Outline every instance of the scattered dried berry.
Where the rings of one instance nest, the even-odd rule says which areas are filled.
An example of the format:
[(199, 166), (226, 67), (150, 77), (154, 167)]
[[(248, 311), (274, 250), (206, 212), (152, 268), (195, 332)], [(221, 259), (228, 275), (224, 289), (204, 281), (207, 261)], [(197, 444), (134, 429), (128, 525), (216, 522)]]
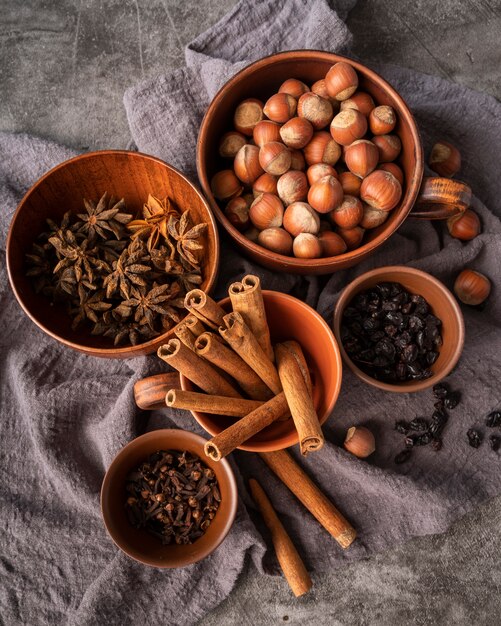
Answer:
[(461, 397), (460, 393), (457, 391), (453, 392), (450, 392), (444, 400), (444, 407), (449, 410), (453, 409), (459, 404)]
[(482, 441), (482, 436), (480, 432), (472, 428), (467, 431), (467, 434), (469, 445), (474, 448), (478, 448), (481, 445)]
[(404, 449), (399, 453), (395, 456), (394, 461), (397, 464), (402, 464), (409, 460), (409, 459), (411, 455), (411, 450), (409, 449)]
[(423, 431), (428, 429), (429, 425), (427, 420), (423, 418), (414, 418), (409, 424), (409, 426), (410, 430), (419, 431)]
[(449, 390), (448, 386), (444, 383), (438, 383), (433, 386), (433, 393), (436, 398), (440, 400), (443, 400), (448, 395), (449, 391)]
[(498, 427), (501, 426), (501, 411), (493, 411), (487, 416), (486, 421), (486, 426), (492, 428)]
[(442, 439), (438, 438), (437, 439), (433, 439), (431, 446), (434, 451), (438, 451), (441, 450), (442, 446)]
[(496, 435), (491, 435), (489, 438), (489, 443), (492, 450), (496, 452), (498, 451), (501, 445), (501, 437)]
[(356, 295), (343, 313), (341, 337), (345, 350), (356, 365), (375, 379), (392, 383), (410, 380), (424, 380), (432, 375), (430, 367), (438, 357), (438, 349), (442, 342), (440, 331), (441, 321), (430, 312), (430, 307), (422, 296), (411, 294), (398, 283), (388, 282), (378, 284), (374, 287)]
[(400, 420), (395, 422), (395, 430), (400, 433), (403, 434), (407, 435), (409, 431), (409, 424), (403, 420)]

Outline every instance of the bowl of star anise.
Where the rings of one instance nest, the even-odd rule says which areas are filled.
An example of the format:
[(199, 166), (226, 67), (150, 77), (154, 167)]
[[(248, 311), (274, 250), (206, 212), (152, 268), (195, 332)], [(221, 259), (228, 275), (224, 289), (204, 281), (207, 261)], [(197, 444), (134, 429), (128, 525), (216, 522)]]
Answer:
[(93, 356), (127, 358), (153, 353), (174, 331), (174, 327), (187, 315), (183, 305), (185, 293), (196, 287), (209, 293), (216, 279), (219, 259), (219, 242), (215, 221), (205, 199), (182, 173), (158, 158), (130, 151), (101, 151), (82, 155), (58, 165), (38, 180), (22, 199), (12, 219), (7, 242), (7, 267), (11, 285), (21, 307), (39, 328), (68, 347)]

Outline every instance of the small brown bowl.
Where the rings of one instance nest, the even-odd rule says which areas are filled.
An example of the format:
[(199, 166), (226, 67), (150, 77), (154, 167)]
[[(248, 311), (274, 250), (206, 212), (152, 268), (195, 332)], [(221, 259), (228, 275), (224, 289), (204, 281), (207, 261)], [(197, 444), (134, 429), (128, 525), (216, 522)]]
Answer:
[[(263, 291), (263, 297), (272, 343), (295, 339), (302, 347), (311, 375), (313, 387), (313, 400), (321, 425), (325, 422), (333, 410), (340, 391), (342, 378), (342, 363), (339, 348), (330, 328), (320, 315), (308, 305), (289, 295), (273, 291)], [(292, 419), (273, 423), (251, 438), (238, 449), (249, 451), (264, 452), (280, 450), (298, 443), (298, 436)], [(192, 412), (193, 416), (205, 430), (213, 436), (217, 434), (235, 422), (235, 418)], [(181, 375), (181, 388), (185, 390), (195, 390), (193, 383)], [(229, 297), (219, 302), (224, 309), (230, 311), (231, 307)]]
[[(151, 431), (135, 439), (124, 447), (113, 460), (104, 478), (101, 491), (101, 509), (105, 526), (115, 544), (127, 555), (144, 564), (161, 568), (175, 568), (182, 567), (198, 562), (213, 552), (222, 542), (232, 526), (236, 512), (238, 500), (237, 485), (231, 468), (226, 458), (217, 463), (205, 456), (204, 449), (205, 439), (188, 431), (173, 429)], [(203, 462), (215, 472), (221, 495), (221, 503), (211, 524), (203, 536), (190, 545), (163, 545), (145, 530), (135, 528), (129, 523), (125, 511), (126, 492), (125, 487), (127, 475), (151, 454), (159, 450), (169, 449), (193, 452), (199, 456)]]
[[(403, 266), (388, 266), (373, 270), (363, 274), (350, 283), (342, 292), (337, 302), (334, 312), (333, 329), (337, 339), (344, 362), (358, 377), (373, 386), (390, 392), (405, 393), (419, 391), (431, 387), (447, 376), (452, 371), (459, 359), (463, 348), (465, 331), (463, 318), (460, 307), (451, 292), (438, 280), (429, 274), (420, 270)], [(441, 328), (443, 343), (440, 349), (439, 356), (431, 368), (434, 375), (425, 380), (417, 381), (410, 381), (394, 384), (378, 381), (358, 368), (348, 356), (342, 344), (340, 331), (343, 312), (356, 294), (369, 288), (381, 282), (400, 282), (410, 293), (422, 295), (431, 307), (434, 315), (443, 321)]]
[(110, 194), (125, 199), (128, 212), (135, 214), (140, 210), (150, 193), (161, 198), (168, 196), (183, 210), (189, 208), (194, 221), (208, 223), (206, 253), (202, 263), (203, 282), (200, 288), (208, 292), (214, 285), (217, 275), (219, 256), (219, 238), (214, 218), (203, 196), (184, 175), (171, 166), (157, 158), (136, 152), (114, 150), (87, 153), (64, 162), (48, 172), (34, 184), (21, 201), (11, 222), (6, 248), (7, 266), (10, 282), (17, 299), (24, 311), (39, 328), (55, 339), (69, 347), (92, 356), (115, 358), (127, 358), (153, 353), (172, 333), (173, 329), (137, 346), (114, 347), (110, 339), (92, 335), (84, 329), (72, 330), (70, 318), (62, 305), (54, 305), (42, 295), (35, 293), (31, 281), (25, 274), (25, 256), (38, 234), (44, 230), (46, 218), (61, 220), (64, 213), (69, 210), (74, 213), (82, 212), (82, 198), (97, 199), (106, 191)]

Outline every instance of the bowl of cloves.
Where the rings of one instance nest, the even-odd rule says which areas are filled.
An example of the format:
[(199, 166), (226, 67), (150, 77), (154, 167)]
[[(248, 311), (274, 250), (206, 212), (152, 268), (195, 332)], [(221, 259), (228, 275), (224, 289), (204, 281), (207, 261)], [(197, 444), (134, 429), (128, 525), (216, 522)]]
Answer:
[(174, 328), (184, 317), (183, 300), (186, 293), (195, 286), (209, 292), (216, 279), (219, 256), (219, 241), (214, 219), (205, 199), (184, 175), (160, 159), (135, 152), (114, 150), (83, 154), (56, 166), (35, 183), (21, 201), (11, 222), (6, 251), (8, 272), (12, 288), (22, 308), (40, 329), (65, 345), (93, 356), (125, 358), (151, 353), (171, 335)]
[(120, 451), (112, 462), (105, 476), (101, 491), (101, 508), (106, 529), (117, 546), (130, 557), (146, 565), (163, 568), (183, 567), (199, 561), (213, 552), (225, 538), (231, 527), (236, 513), (238, 496), (235, 478), (227, 459), (217, 463), (204, 455), (205, 439), (185, 430), (163, 429), (147, 433), (133, 440)]
[(389, 391), (405, 393), (423, 390), (436, 384), (451, 372), (459, 360), (464, 344), (464, 320), (458, 303), (449, 290), (435, 277), (418, 269), (402, 266), (389, 266), (376, 269), (363, 274), (350, 283), (341, 293), (334, 311), (333, 327), (344, 362), (359, 378), (376, 387)]

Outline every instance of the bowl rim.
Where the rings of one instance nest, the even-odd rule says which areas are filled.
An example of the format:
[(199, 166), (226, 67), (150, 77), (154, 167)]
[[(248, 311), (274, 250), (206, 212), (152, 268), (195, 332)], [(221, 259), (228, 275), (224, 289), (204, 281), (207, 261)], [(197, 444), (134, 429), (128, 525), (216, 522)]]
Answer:
[[(465, 336), (465, 325), (461, 309), (457, 301), (449, 289), (439, 280), (432, 275), (422, 270), (411, 267), (394, 265), (379, 267), (362, 274), (344, 287), (335, 305), (333, 316), (333, 331), (338, 343), (342, 357), (344, 362), (357, 377), (374, 387), (396, 393), (406, 393), (424, 390), (434, 385), (447, 376), (455, 367), (461, 355), (464, 346)], [(342, 343), (340, 333), (342, 312), (352, 299), (355, 291), (364, 281), (388, 272), (394, 272), (406, 275), (420, 276), (425, 283), (432, 283), (438, 288), (443, 298), (448, 302), (452, 309), (458, 325), (459, 336), (452, 357), (440, 372), (425, 380), (408, 382), (400, 384), (394, 384), (378, 381), (358, 368), (347, 354)]]
[(25, 204), (38, 186), (57, 172), (73, 162), (101, 156), (107, 156), (124, 154), (136, 156), (153, 161), (166, 167), (171, 173), (180, 178), (192, 188), (206, 209), (209, 222), (214, 234), (215, 262), (212, 274), (208, 278), (208, 282), (205, 291), (210, 293), (217, 279), (220, 263), (220, 240), (216, 221), (212, 210), (207, 200), (194, 183), (175, 167), (157, 157), (136, 151), (112, 149), (113, 150), (98, 150), (84, 153), (63, 161), (49, 170), (34, 182), (20, 200), (10, 222), (5, 248), (7, 271), (10, 285), (19, 304), (25, 313), (35, 325), (52, 338), (68, 347), (92, 356), (102, 357), (103, 355), (122, 357), (129, 355), (133, 357), (139, 351), (143, 353), (149, 350), (153, 352), (159, 341), (167, 340), (173, 333), (175, 326), (165, 333), (159, 335), (145, 342), (133, 346), (115, 347), (92, 347), (64, 338), (41, 323), (25, 304), (17, 288), (11, 267), (11, 257), (13, 253), (13, 233), (15, 224)]
[[(319, 419), (321, 426), (327, 421), (333, 410), (338, 400), (342, 385), (343, 371), (342, 360), (339, 343), (332, 330), (322, 316), (312, 307), (301, 300), (290, 295), (282, 292), (271, 290), (262, 290), (265, 300), (267, 295), (273, 294), (281, 299), (292, 302), (304, 310), (309, 315), (313, 314), (325, 329), (334, 355), (337, 374), (336, 385), (332, 395), (332, 399), (322, 415)], [(237, 450), (252, 452), (272, 452), (288, 448), (298, 444), (299, 440), (296, 432), (294, 439), (290, 444), (281, 445), (265, 442), (259, 442), (255, 444), (238, 446)], [(213, 437), (218, 433), (208, 430), (206, 425), (200, 417), (200, 413), (195, 411), (190, 411), (194, 418), (203, 429)], [(181, 389), (187, 390), (187, 379), (180, 373), (180, 379)], [(227, 297), (218, 301), (218, 303), (223, 305), (230, 302), (230, 298)]]
[[(196, 152), (196, 161), (198, 177), (203, 191), (218, 221), (239, 246), (248, 250), (252, 255), (265, 258), (267, 262), (280, 264), (283, 271), (294, 271), (294, 269), (329, 270), (334, 271), (332, 266), (336, 261), (355, 263), (370, 254), (395, 233), (409, 215), (418, 195), (424, 173), (424, 153), (417, 124), (409, 107), (401, 95), (379, 74), (365, 65), (349, 57), (320, 50), (312, 49), (303, 50), (299, 49), (268, 55), (251, 63), (234, 75), (221, 87), (213, 98), (204, 116), (199, 129)], [(407, 181), (407, 189), (411, 191), (407, 202), (408, 206), (406, 211), (402, 211), (390, 229), (385, 229), (370, 241), (356, 249), (348, 251), (340, 255), (315, 259), (302, 259), (276, 253), (263, 247), (252, 241), (234, 227), (221, 210), (212, 193), (202, 153), (202, 143), (205, 146), (208, 129), (215, 111), (228, 91), (232, 89), (249, 74), (274, 63), (299, 58), (309, 61), (322, 60), (334, 63), (342, 61), (347, 62), (363, 75), (377, 83), (389, 93), (398, 105), (400, 117), (407, 122), (412, 136), (415, 164), (412, 180)]]
[[(126, 547), (112, 534), (108, 522), (108, 508), (104, 502), (111, 488), (111, 470), (122, 462), (127, 450), (137, 448), (143, 443), (155, 440), (159, 435), (168, 436), (172, 433), (194, 443), (200, 444), (202, 449), (207, 440), (195, 433), (182, 429), (163, 429), (150, 431), (135, 438), (120, 449), (111, 462), (107, 469), (101, 485), (100, 496), (100, 507), (102, 520), (109, 536), (117, 547), (129, 557), (140, 563), (163, 569), (173, 569), (183, 567), (200, 561), (216, 550), (225, 538), (232, 527), (236, 515), (238, 504), (238, 489), (236, 479), (230, 464), (226, 458), (218, 462), (217, 469), (221, 468), (220, 475), (216, 470), (216, 476), (219, 480), (222, 474), (228, 482), (230, 498), (229, 511), (225, 524), (213, 543), (199, 553), (196, 558), (188, 556), (184, 559), (180, 559), (179, 564), (173, 565), (168, 562), (153, 562), (145, 558), (140, 558)], [(206, 461), (203, 455), (200, 460)]]

